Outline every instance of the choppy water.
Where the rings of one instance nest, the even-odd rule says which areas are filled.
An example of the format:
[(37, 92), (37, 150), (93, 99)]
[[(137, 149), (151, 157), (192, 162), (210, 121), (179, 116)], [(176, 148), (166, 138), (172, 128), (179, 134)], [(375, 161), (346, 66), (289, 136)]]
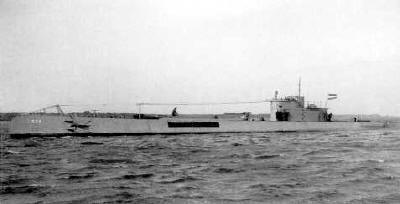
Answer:
[(8, 139), (1, 140), (1, 164), (0, 169), (1, 189), (0, 193), (1, 203), (231, 203), (400, 203), (400, 130), (377, 130), (375, 131), (306, 133), (220, 134), (195, 134), (168, 136), (162, 135), (131, 137), (95, 137), (34, 138), (22, 140)]

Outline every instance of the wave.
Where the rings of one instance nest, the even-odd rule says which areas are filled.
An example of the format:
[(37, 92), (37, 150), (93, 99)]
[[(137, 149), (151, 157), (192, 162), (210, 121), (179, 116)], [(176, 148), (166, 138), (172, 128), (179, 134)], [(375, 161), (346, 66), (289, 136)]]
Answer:
[(122, 176), (122, 179), (129, 179), (127, 180), (134, 179), (145, 178), (149, 178), (154, 176), (154, 174), (150, 173), (145, 173), (141, 174), (129, 174)]
[(256, 156), (255, 159), (270, 159), (279, 157), (282, 156), (278, 154), (275, 154), (271, 155), (266, 155)]

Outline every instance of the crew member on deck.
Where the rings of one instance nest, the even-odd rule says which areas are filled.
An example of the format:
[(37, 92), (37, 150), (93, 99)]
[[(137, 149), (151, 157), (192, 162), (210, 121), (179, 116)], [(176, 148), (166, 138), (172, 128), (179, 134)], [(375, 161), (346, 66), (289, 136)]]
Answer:
[(327, 121), (330, 122), (332, 121), (332, 118), (333, 114), (331, 113), (329, 113), (327, 117)]
[(171, 113), (172, 117), (177, 117), (178, 116), (177, 107), (175, 107), (172, 111), (172, 115)]

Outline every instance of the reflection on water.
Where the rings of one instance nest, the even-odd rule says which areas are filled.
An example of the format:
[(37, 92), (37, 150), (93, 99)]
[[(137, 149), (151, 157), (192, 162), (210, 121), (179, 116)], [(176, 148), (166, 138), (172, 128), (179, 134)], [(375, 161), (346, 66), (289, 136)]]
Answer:
[(194, 134), (170, 136), (160, 135), (133, 137), (92, 137), (32, 138), (23, 140), (3, 139), (1, 143), (0, 190), (1, 203), (113, 203), (117, 202), (136, 203), (314, 203), (400, 203), (400, 130), (377, 130), (375, 131), (307, 133), (214, 134), (200, 135)]

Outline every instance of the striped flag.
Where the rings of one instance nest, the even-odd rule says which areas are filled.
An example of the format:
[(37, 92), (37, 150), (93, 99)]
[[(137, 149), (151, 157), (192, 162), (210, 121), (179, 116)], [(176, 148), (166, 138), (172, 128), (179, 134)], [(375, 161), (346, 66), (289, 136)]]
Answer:
[(337, 94), (328, 94), (328, 100), (332, 100), (337, 99)]

